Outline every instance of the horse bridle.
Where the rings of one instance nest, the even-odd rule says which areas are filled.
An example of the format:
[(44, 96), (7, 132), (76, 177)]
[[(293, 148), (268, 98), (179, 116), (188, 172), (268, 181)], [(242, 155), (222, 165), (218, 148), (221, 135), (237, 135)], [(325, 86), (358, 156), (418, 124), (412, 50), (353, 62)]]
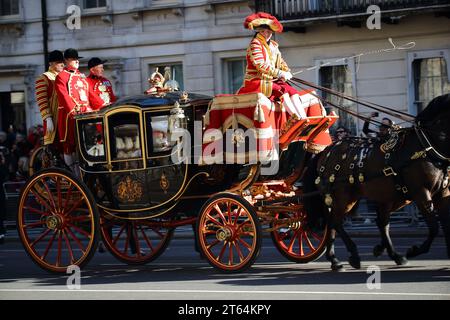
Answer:
[(422, 146), (427, 153), (431, 153), (431, 155), (438, 159), (443, 161), (450, 162), (450, 157), (446, 157), (439, 152), (436, 148), (434, 148), (421, 126), (420, 121), (418, 123), (414, 125), (414, 128), (419, 141)]

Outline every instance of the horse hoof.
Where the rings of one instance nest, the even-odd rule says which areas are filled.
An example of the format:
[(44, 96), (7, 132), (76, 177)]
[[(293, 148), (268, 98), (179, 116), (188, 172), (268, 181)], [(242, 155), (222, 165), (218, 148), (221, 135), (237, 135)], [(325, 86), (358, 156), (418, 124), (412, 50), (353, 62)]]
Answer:
[(420, 254), (419, 249), (420, 248), (416, 245), (413, 246), (407, 250), (406, 257), (407, 258), (412, 258), (418, 256)]
[(403, 256), (399, 255), (394, 258), (394, 260), (396, 264), (401, 266), (408, 265), (409, 261)]
[(357, 256), (350, 256), (348, 260), (349, 264), (355, 269), (360, 269), (361, 267), (361, 261), (359, 257)]
[(382, 255), (385, 249), (381, 244), (376, 245), (373, 249), (373, 253), (374, 257), (378, 257)]

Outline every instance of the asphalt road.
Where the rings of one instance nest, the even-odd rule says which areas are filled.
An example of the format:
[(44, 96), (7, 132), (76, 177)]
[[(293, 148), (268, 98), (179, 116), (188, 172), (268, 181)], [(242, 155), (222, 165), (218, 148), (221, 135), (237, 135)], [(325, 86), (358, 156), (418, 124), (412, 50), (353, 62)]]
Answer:
[[(193, 239), (179, 237), (175, 236), (166, 252), (154, 262), (144, 266), (127, 266), (117, 261), (108, 253), (97, 253), (86, 268), (81, 271), (81, 290), (70, 290), (67, 286), (68, 275), (53, 275), (42, 270), (34, 264), (26, 254), (18, 241), (10, 241), (0, 247), (0, 300), (11, 299), (62, 299), (66, 300), (81, 299), (140, 299), (163, 300), (183, 299), (196, 300), (238, 300), (245, 299), (254, 300), (343, 299), (347, 300), (364, 299), (374, 300), (379, 299), (450, 299), (450, 260), (446, 257), (444, 241), (442, 237), (437, 238), (430, 253), (410, 261), (409, 265), (399, 267), (385, 255), (376, 259), (371, 254), (373, 246), (379, 238), (356, 238), (363, 261), (361, 270), (354, 270), (346, 263), (346, 272), (332, 272), (328, 263), (323, 257), (315, 262), (301, 265), (289, 262), (281, 256), (268, 238), (264, 239), (262, 251), (255, 265), (247, 271), (239, 274), (225, 274), (217, 272), (195, 252)], [(410, 245), (420, 243), (421, 238), (404, 238), (393, 238), (396, 245), (400, 252), (405, 252)], [(366, 271), (371, 265), (379, 268), (380, 288), (368, 288), (367, 284), (368, 278), (372, 276), (369, 282), (373, 285), (374, 274)], [(337, 242), (337, 254), (344, 262), (348, 256), (340, 242)]]

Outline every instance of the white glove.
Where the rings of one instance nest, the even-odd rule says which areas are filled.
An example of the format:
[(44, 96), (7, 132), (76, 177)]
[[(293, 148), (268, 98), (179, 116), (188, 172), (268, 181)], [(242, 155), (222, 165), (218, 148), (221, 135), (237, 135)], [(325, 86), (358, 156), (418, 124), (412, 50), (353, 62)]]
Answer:
[(52, 133), (54, 130), (54, 126), (53, 122), (52, 117), (49, 117), (45, 119), (46, 123), (46, 130), (48, 133)]
[(288, 72), (284, 71), (281, 71), (281, 73), (280, 78), (285, 81), (287, 81), (291, 79), (292, 79), (293, 76), (291, 72), (287, 71)]

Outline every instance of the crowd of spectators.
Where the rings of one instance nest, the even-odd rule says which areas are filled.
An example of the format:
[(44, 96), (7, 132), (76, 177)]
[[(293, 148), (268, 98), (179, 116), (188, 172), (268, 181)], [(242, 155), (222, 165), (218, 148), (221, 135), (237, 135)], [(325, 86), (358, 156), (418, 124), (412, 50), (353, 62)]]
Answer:
[(4, 186), (5, 182), (10, 182), (24, 180), (28, 177), (29, 170), (28, 167), (30, 157), (34, 149), (38, 148), (42, 144), (43, 130), (41, 125), (32, 127), (27, 131), (23, 128), (16, 129), (12, 124), (5, 133), (5, 131), (0, 131), (0, 244), (3, 244), (6, 231), (4, 224), (6, 217), (5, 191)]

